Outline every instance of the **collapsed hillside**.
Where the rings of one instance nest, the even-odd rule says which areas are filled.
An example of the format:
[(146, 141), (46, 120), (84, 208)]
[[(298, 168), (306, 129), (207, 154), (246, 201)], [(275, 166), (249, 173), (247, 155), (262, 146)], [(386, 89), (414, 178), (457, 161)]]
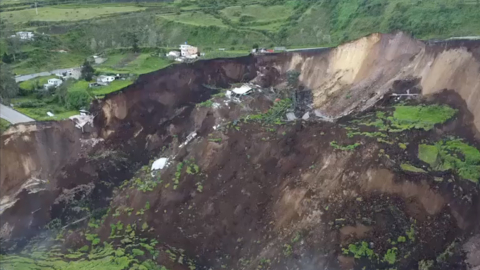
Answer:
[[(1, 154), (2, 211), (0, 220), (3, 251), (2, 266), (8, 269), (34, 269), (44, 267), (67, 269), (101, 268), (110, 269), (360, 269), (382, 268), (411, 269), (473, 269), (479, 266), (477, 217), (479, 213), (478, 182), (480, 178), (480, 161), (475, 94), (478, 90), (478, 56), (480, 43), (459, 41), (436, 44), (423, 43), (399, 33), (392, 35), (374, 35), (331, 49), (309, 52), (204, 61), (176, 66), (141, 76), (136, 83), (93, 104), (94, 127), (83, 134), (69, 122), (18, 125), (3, 134)], [(230, 84), (253, 81), (253, 93), (247, 96), (232, 96)], [(304, 119), (286, 121), (294, 115)], [(288, 79), (298, 73), (298, 81)]]

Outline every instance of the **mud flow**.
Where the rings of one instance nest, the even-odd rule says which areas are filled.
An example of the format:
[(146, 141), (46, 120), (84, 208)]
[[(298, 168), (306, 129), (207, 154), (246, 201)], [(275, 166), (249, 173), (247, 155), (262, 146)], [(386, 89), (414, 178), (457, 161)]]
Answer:
[(478, 269), (480, 265), (479, 203), (480, 157), (478, 102), (480, 41), (421, 42), (402, 33), (373, 35), (333, 48), (313, 51), (199, 61), (192, 64), (179, 64), (142, 76), (131, 86), (93, 102), (90, 109), (93, 119), (92, 125), (79, 130), (72, 121), (46, 122), (13, 126), (1, 135), (0, 265), (2, 269), (277, 269)]

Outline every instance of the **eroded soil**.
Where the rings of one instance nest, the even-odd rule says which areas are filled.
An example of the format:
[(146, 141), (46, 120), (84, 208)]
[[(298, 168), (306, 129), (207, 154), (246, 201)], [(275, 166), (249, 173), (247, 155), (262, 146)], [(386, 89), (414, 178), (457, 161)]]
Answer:
[[(135, 255), (141, 261), (150, 258), (170, 269), (363, 269), (379, 268), (415, 269), (422, 265), (430, 265), (430, 269), (463, 269), (467, 267), (462, 246), (476, 230), (476, 217), (479, 210), (476, 184), (461, 178), (454, 171), (434, 172), (416, 156), (419, 143), (450, 137), (460, 137), (472, 145), (476, 144), (471, 127), (471, 117), (456, 94), (447, 91), (426, 100), (409, 100), (401, 105), (446, 104), (458, 110), (454, 117), (428, 131), (411, 128), (398, 132), (383, 131), (362, 123), (376, 120), (377, 112), (392, 113), (398, 103), (389, 99), (367, 112), (332, 123), (302, 120), (272, 124), (250, 119), (251, 107), (262, 113), (273, 102), (263, 95), (243, 97), (243, 105), (224, 101), (225, 97), (213, 98), (215, 106), (190, 108), (182, 115), (196, 123), (198, 136), (185, 146), (179, 147), (184, 140), (177, 137), (178, 125), (173, 122), (170, 127), (170, 141), (159, 155), (170, 159), (168, 167), (154, 173), (146, 165), (113, 193), (107, 214), (98, 219), (62, 232), (63, 246), (75, 251), (93, 244), (84, 235), (95, 234), (101, 243), (108, 242), (118, 247), (132, 245), (126, 228), (136, 232), (136, 239), (154, 239), (159, 242), (153, 246), (158, 253)], [(425, 169), (424, 173), (404, 171), (400, 165), (406, 163)], [(367, 249), (359, 251), (363, 242)], [(356, 148), (345, 149), (356, 143)]]

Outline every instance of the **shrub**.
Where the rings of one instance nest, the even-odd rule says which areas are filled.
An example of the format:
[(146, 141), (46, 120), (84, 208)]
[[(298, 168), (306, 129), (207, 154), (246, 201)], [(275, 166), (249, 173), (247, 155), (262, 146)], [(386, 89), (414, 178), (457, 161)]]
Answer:
[(87, 107), (89, 105), (91, 98), (87, 92), (83, 90), (79, 90), (77, 91), (72, 91), (67, 94), (66, 104), (68, 109), (79, 109)]
[(34, 100), (29, 100), (21, 102), (20, 102), (15, 105), (22, 108), (36, 108), (40, 107), (45, 106), (45, 103), (40, 101)]

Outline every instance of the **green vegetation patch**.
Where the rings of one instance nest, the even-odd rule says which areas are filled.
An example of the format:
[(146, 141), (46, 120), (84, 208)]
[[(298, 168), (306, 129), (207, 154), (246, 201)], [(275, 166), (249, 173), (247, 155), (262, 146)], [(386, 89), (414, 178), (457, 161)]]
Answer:
[(193, 11), (195, 12), (185, 12), (178, 14), (172, 14), (158, 15), (165, 19), (181, 23), (193, 25), (198, 26), (210, 26), (227, 27), (227, 25), (224, 25), (221, 19), (215, 17), (209, 14), (206, 14), (202, 12)]
[(443, 171), (451, 169), (461, 177), (471, 181), (477, 183), (480, 177), (480, 151), (476, 148), (467, 144), (460, 139), (448, 140), (440, 141), (432, 145), (423, 144), (419, 145), (418, 152), (418, 158), (427, 163), (436, 171)]
[(342, 250), (344, 255), (353, 255), (355, 259), (359, 259), (363, 257), (366, 257), (370, 259), (375, 255), (375, 252), (371, 249), (369, 247), (368, 243), (364, 241), (354, 244), (350, 244), (347, 249), (343, 248)]
[(245, 118), (249, 120), (263, 122), (269, 124), (283, 124), (285, 115), (287, 112), (292, 106), (292, 100), (287, 98), (274, 103), (274, 104), (266, 113), (253, 115), (250, 115)]
[(105, 86), (90, 88), (89, 91), (92, 94), (98, 96), (105, 95), (122, 89), (132, 84), (134, 82), (130, 80), (116, 80), (112, 82), (109, 85)]
[(33, 252), (16, 255), (0, 255), (0, 262), (2, 269), (9, 270), (38, 270), (51, 269), (74, 270), (111, 270), (134, 269), (146, 269), (167, 270), (165, 267), (156, 265), (152, 260), (144, 260), (142, 263), (135, 259), (135, 256), (139, 254), (141, 250), (132, 250), (132, 254), (127, 254), (123, 248), (115, 248), (111, 245), (105, 242), (104, 245), (93, 249), (89, 254), (79, 251), (67, 254), (63, 254), (55, 251), (55, 249), (39, 248), (35, 248)]
[(435, 124), (440, 124), (445, 122), (454, 116), (457, 110), (445, 105), (431, 105), (427, 106), (396, 106), (394, 111), (393, 116), (388, 118), (391, 122), (392, 128), (397, 129), (406, 130), (415, 128), (416, 129), (423, 129), (427, 131), (433, 128)]
[(431, 145), (421, 144), (420, 146), (419, 144), (418, 154), (418, 158), (423, 161), (429, 164), (433, 167), (435, 167), (437, 160), (439, 152), (439, 150), (436, 145)]
[(396, 256), (397, 254), (398, 248), (394, 247), (394, 248), (389, 249), (385, 255), (384, 256), (383, 261), (386, 262), (391, 265), (395, 264), (396, 260)]
[(356, 148), (361, 145), (360, 143), (356, 143), (349, 145), (340, 145), (335, 141), (333, 141), (329, 143), (335, 149), (336, 149), (344, 151), (352, 151)]
[(426, 171), (420, 168), (418, 168), (410, 164), (404, 163), (403, 163), (399, 166), (401, 166), (402, 170), (411, 172), (420, 173), (426, 173)]
[(8, 129), (8, 127), (12, 124), (6, 120), (2, 118), (0, 118), (0, 132), (2, 132)]
[(15, 11), (3, 12), (0, 14), (0, 18), (15, 24), (20, 23), (25, 23), (31, 21), (73, 21), (86, 20), (101, 16), (109, 15), (128, 12), (141, 11), (146, 9), (142, 7), (128, 6), (118, 6), (114, 7), (102, 6), (95, 6), (84, 8), (76, 6), (54, 6), (50, 7), (44, 7), (38, 8), (38, 15), (35, 9), (27, 9)]
[(172, 63), (169, 59), (150, 54), (151, 53), (142, 53), (137, 55), (132, 53), (112, 53), (107, 56), (107, 61), (106, 61), (94, 69), (98, 71), (105, 73), (122, 73), (139, 74), (143, 74), (155, 71), (164, 68), (168, 66)]
[(287, 5), (270, 5), (266, 6), (258, 5), (251, 5), (247, 6), (235, 6), (227, 7), (220, 12), (225, 16), (232, 21), (237, 22), (246, 22), (253, 21), (262, 22), (283, 19), (287, 19), (292, 13), (292, 8)]
[(53, 75), (51, 76), (37, 77), (37, 78), (25, 81), (22, 82), (18, 84), (21, 89), (32, 91), (44, 87), (42, 86), (48, 82), (48, 79), (56, 78), (58, 77)]
[(196, 107), (208, 107), (208, 108), (213, 106), (213, 102), (210, 98), (209, 100), (196, 104)]
[[(375, 127), (380, 131), (399, 132), (412, 129), (422, 129), (426, 131), (430, 130), (437, 124), (441, 124), (452, 118), (456, 113), (458, 111), (446, 105), (435, 105), (423, 105), (409, 106), (403, 105), (394, 107), (393, 113), (388, 111), (378, 111), (373, 115), (368, 116), (364, 118), (350, 121), (350, 123), (366, 126)], [(350, 132), (348, 136), (361, 135), (372, 137), (385, 137), (385, 134), (378, 132), (364, 133), (358, 132)]]

